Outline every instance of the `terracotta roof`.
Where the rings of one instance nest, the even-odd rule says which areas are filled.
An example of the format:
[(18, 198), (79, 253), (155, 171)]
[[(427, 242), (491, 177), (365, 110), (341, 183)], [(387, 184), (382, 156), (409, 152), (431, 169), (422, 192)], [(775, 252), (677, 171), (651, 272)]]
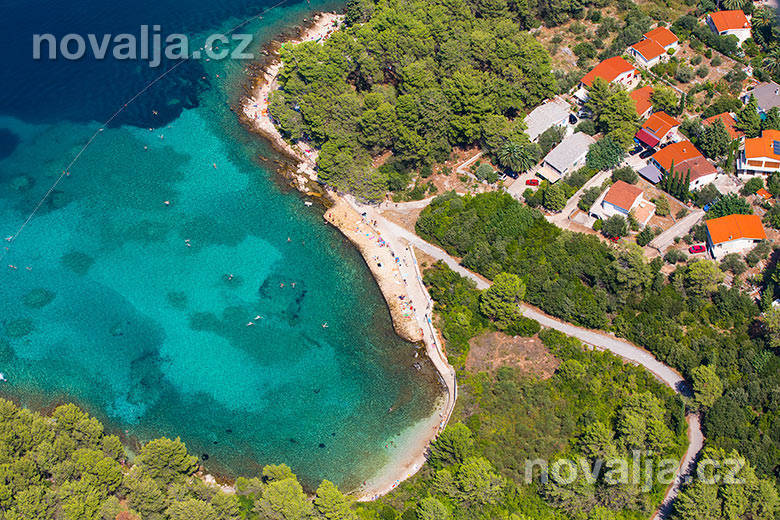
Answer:
[(644, 34), (644, 37), (655, 41), (664, 48), (677, 42), (678, 42), (677, 36), (670, 30), (665, 27), (658, 27)]
[(605, 81), (610, 82), (617, 78), (619, 75), (629, 71), (633, 71), (634, 67), (628, 62), (620, 56), (616, 56), (603, 61), (587, 74), (580, 80), (587, 86), (591, 86), (595, 77), (602, 77)]
[(701, 152), (689, 141), (685, 140), (679, 142), (673, 143), (666, 146), (654, 154), (652, 157), (661, 167), (668, 171), (671, 168), (672, 164), (677, 165), (691, 158), (702, 156)]
[(654, 40), (650, 39), (645, 39), (631, 46), (635, 50), (644, 57), (647, 62), (658, 57), (666, 53), (664, 47)]
[(627, 211), (629, 211), (636, 200), (644, 192), (640, 188), (621, 180), (618, 180), (610, 187), (603, 200)]
[(648, 109), (652, 107), (651, 96), (654, 89), (650, 86), (646, 86), (635, 90), (630, 93), (630, 97), (636, 102), (636, 109), (638, 116), (644, 114)]
[(761, 137), (751, 138), (745, 140), (745, 154), (746, 158), (752, 158), (765, 157), (780, 161), (780, 154), (776, 153), (774, 143), (780, 141), (780, 131), (774, 130), (763, 130)]
[(727, 112), (723, 112), (725, 113), (718, 114), (705, 119), (704, 120), (704, 124), (711, 124), (715, 121), (719, 119), (722, 121), (728, 133), (732, 140), (739, 138), (744, 136), (744, 133), (740, 131), (735, 128), (736, 120)]
[(742, 29), (752, 27), (745, 14), (742, 10), (729, 10), (727, 11), (721, 11), (710, 13), (710, 17), (717, 30), (720, 32), (730, 30)]
[(743, 238), (752, 239), (767, 239), (766, 235), (762, 225), (760, 217), (756, 215), (748, 215), (735, 214), (709, 220), (706, 221), (708, 231), (713, 244), (718, 244)]
[(676, 174), (683, 175), (683, 178), (687, 173), (690, 183), (700, 178), (717, 173), (717, 168), (703, 156), (697, 156), (675, 164), (675, 170)]
[(763, 188), (761, 188), (755, 193), (759, 196), (765, 199), (766, 200), (771, 200), (772, 196), (770, 192)]
[(663, 111), (659, 111), (652, 114), (642, 126), (642, 128), (648, 131), (660, 139), (662, 139), (670, 131), (674, 128), (680, 125), (680, 122)]

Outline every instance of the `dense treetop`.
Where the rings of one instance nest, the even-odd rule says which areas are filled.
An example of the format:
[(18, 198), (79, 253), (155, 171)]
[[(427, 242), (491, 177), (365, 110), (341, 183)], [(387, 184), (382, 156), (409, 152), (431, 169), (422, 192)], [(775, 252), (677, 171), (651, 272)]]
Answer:
[(280, 89), (271, 96), (270, 111), (285, 136), (293, 140), (305, 137), (321, 148), (318, 163), (320, 179), (337, 188), (352, 191), (373, 199), (388, 189), (387, 173), (370, 167), (371, 157), (390, 149), (395, 159), (407, 165), (429, 164), (446, 159), (454, 145), (480, 144), (492, 152), (507, 142), (527, 143), (520, 116), (556, 92), (548, 52), (525, 31), (516, 13), (500, 1), (471, 3), (460, 0), (383, 0), (379, 2), (352, 2), (348, 8), (348, 28), (335, 32), (325, 44), (309, 42), (283, 48)]

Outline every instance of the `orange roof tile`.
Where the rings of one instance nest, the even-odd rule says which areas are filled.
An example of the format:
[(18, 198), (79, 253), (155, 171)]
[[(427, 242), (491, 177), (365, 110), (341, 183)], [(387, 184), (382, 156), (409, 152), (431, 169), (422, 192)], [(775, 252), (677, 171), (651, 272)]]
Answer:
[(631, 46), (635, 50), (644, 57), (647, 62), (658, 57), (666, 53), (664, 47), (654, 40), (650, 39), (645, 39)]
[(664, 170), (669, 171), (672, 165), (677, 165), (689, 159), (703, 155), (698, 151), (690, 141), (685, 140), (679, 142), (673, 143), (666, 146), (654, 154), (652, 157)]
[(678, 163), (675, 162), (675, 172), (680, 175), (687, 176), (690, 182), (696, 181), (698, 179), (713, 174), (717, 174), (717, 168), (703, 156), (697, 156)]
[(609, 83), (622, 74), (629, 71), (633, 71), (634, 67), (628, 62), (620, 56), (616, 56), (603, 61), (583, 77), (581, 81), (587, 86), (591, 86), (595, 77), (600, 77)]
[(755, 193), (766, 200), (768, 200), (772, 199), (772, 196), (770, 192), (763, 188), (761, 188)]
[(739, 138), (744, 136), (744, 133), (736, 129), (735, 126), (736, 122), (729, 112), (723, 112), (725, 113), (718, 114), (705, 119), (704, 120), (704, 124), (711, 124), (715, 121), (719, 119), (722, 121), (728, 133), (732, 140)]
[(618, 180), (610, 187), (603, 200), (627, 211), (629, 211), (636, 200), (643, 192), (640, 188), (621, 180)]
[(644, 37), (655, 41), (664, 48), (677, 42), (678, 42), (677, 36), (670, 30), (665, 27), (658, 27), (644, 34)]
[(755, 215), (748, 215), (735, 214), (709, 220), (706, 221), (708, 232), (713, 244), (718, 244), (734, 240), (745, 238), (758, 240), (767, 238), (759, 216)]
[(642, 126), (642, 128), (646, 129), (659, 139), (661, 139), (672, 129), (680, 125), (680, 122), (663, 111), (659, 111), (652, 114)]
[(710, 17), (717, 30), (720, 32), (730, 30), (742, 29), (752, 27), (745, 14), (742, 10), (729, 10), (727, 11), (721, 11), (710, 13)]
[(775, 160), (780, 160), (780, 155), (775, 153), (774, 142), (780, 142), (780, 131), (774, 130), (763, 130), (761, 137), (751, 138), (745, 140), (745, 154), (746, 158), (753, 158), (766, 157)]
[(654, 89), (650, 86), (646, 86), (635, 90), (630, 93), (630, 97), (635, 101), (637, 114), (641, 116), (643, 114), (650, 108), (652, 107), (651, 96)]

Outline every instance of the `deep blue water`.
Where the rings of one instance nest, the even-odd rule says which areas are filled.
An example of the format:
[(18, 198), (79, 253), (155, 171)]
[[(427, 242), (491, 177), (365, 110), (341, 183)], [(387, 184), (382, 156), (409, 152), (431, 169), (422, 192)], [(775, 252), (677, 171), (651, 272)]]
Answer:
[[(349, 488), (388, 460), (387, 443), (429, 413), (439, 390), (430, 374), (412, 369), (414, 347), (394, 335), (387, 309), (361, 258), (338, 232), (322, 224), (321, 211), (278, 185), (275, 175), (256, 158), (274, 153), (242, 127), (230, 110), (239, 100), (247, 63), (202, 61), (184, 64), (136, 100), (92, 143), (12, 245), (0, 265), (0, 370), (9, 378), (0, 393), (34, 407), (74, 399), (131, 440), (145, 440), (161, 435), (180, 436), (195, 454), (208, 455), (207, 468), (230, 475), (254, 475), (264, 463), (288, 462), (309, 487), (326, 477)], [(119, 5), (94, 1), (69, 3), (10, 1), (1, 3), (0, 40), (7, 61), (0, 70), (0, 234), (12, 235), (98, 126), (164, 68), (150, 69), (145, 63), (87, 59), (79, 62), (32, 60), (31, 39), (33, 33), (137, 33), (141, 24), (161, 24), (165, 33), (180, 32), (199, 38), (211, 31), (223, 30), (263, 10), (263, 4), (229, 0), (223, 2), (150, 0)], [(323, 3), (283, 5), (248, 27), (260, 44), (320, 9), (340, 6)]]

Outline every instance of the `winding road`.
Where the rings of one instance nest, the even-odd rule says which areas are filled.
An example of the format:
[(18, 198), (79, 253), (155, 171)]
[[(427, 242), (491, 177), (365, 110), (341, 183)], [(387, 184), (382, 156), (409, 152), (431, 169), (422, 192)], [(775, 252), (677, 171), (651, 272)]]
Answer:
[[(642, 366), (652, 373), (657, 379), (673, 389), (678, 395), (687, 396), (691, 394), (690, 386), (676, 370), (660, 362), (648, 351), (627, 341), (601, 331), (586, 329), (555, 318), (531, 306), (523, 305), (521, 311), (524, 316), (534, 319), (543, 326), (560, 331), (598, 349), (607, 350), (633, 364)], [(412, 245), (433, 258), (444, 262), (452, 269), (461, 275), (474, 281), (478, 289), (487, 289), (491, 282), (483, 277), (465, 268), (453, 257), (441, 248), (424, 240), (412, 232), (384, 217), (376, 206), (358, 205), (360, 210), (366, 213), (368, 219), (375, 221), (375, 226), (388, 243)], [(654, 516), (654, 520), (664, 520), (669, 515), (673, 501), (677, 494), (681, 484), (687, 480), (694, 470), (696, 457), (703, 446), (704, 438), (698, 414), (687, 414), (689, 444), (673, 482), (670, 486), (659, 509)]]

